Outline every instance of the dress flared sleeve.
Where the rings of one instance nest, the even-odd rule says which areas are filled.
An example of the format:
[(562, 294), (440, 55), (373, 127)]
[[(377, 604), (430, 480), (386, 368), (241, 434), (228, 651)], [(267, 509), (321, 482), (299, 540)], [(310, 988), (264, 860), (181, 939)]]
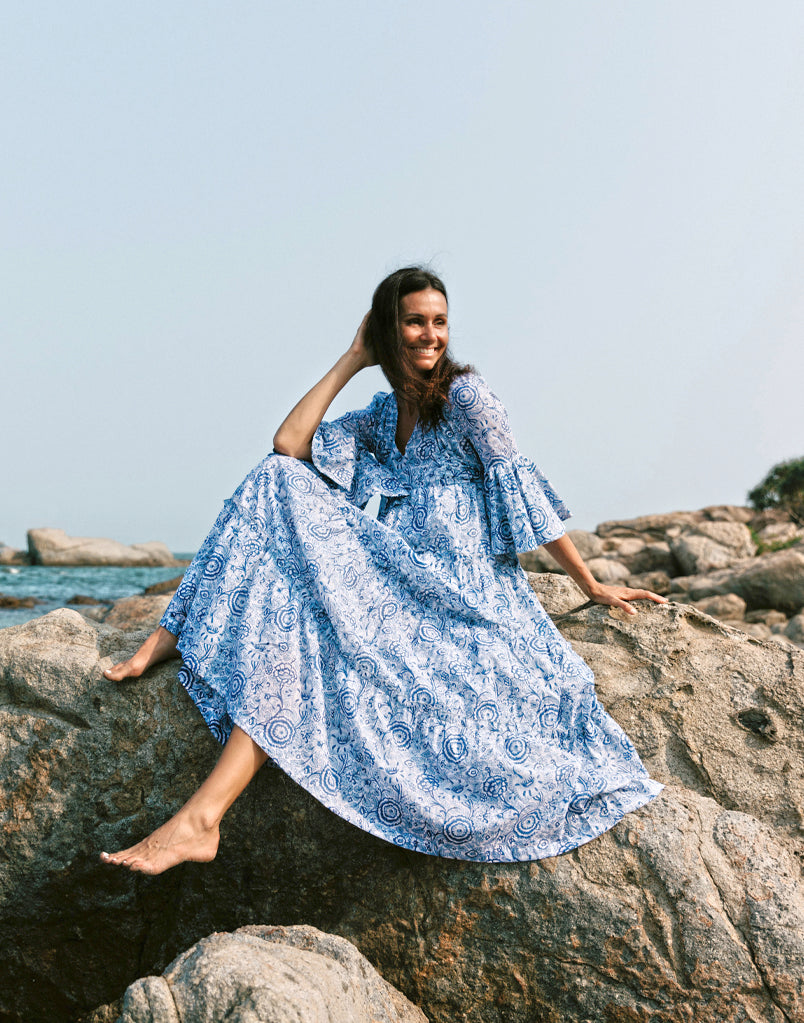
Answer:
[(344, 491), (348, 500), (359, 507), (364, 507), (375, 493), (390, 497), (407, 495), (407, 490), (376, 457), (376, 447), (388, 394), (377, 393), (367, 408), (349, 413), (333, 421), (320, 423), (312, 442), (312, 462), (320, 473)]
[(510, 427), (506, 410), (482, 378), (473, 373), (458, 377), (450, 389), (450, 418), (455, 427), (471, 445), (483, 467), (485, 497), (493, 553), (500, 554), (528, 551), (558, 538), (565, 533), (563, 523), (571, 514), (537, 466), (519, 452)]

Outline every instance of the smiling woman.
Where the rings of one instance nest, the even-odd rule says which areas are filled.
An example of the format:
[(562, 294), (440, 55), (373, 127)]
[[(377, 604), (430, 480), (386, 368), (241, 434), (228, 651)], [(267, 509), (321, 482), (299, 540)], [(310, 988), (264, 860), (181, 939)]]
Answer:
[(400, 312), (399, 316), (401, 340), (412, 366), (419, 375), (424, 376), (432, 370), (446, 349), (448, 342), (448, 319), (447, 302), (445, 296), (433, 288), (404, 296), (400, 302)]
[[(110, 681), (133, 677), (179, 651), (184, 662), (178, 676), (225, 750), (209, 778), (170, 821), (136, 846), (101, 858), (136, 871), (158, 873), (184, 860), (211, 860), (217, 851), (220, 819), (267, 757), (329, 808), (368, 832), (407, 849), (440, 856), (496, 862), (554, 856), (589, 841), (659, 793), (661, 786), (649, 779), (628, 739), (595, 699), (592, 672), (558, 633), (529, 586), (516, 555), (543, 543), (591, 599), (636, 613), (629, 599), (665, 600), (651, 592), (597, 584), (564, 531), (567, 510), (538, 469), (516, 447), (504, 408), (481, 377), (449, 356), (447, 295), (442, 281), (428, 270), (408, 266), (382, 281), (349, 349), (294, 408), (275, 434), (275, 450), (242, 483), (221, 513), (155, 632), (130, 659), (105, 671)], [(393, 388), (364, 408), (330, 423), (321, 421), (332, 399), (357, 372), (378, 361)], [(377, 520), (363, 510), (375, 493), (382, 497)]]

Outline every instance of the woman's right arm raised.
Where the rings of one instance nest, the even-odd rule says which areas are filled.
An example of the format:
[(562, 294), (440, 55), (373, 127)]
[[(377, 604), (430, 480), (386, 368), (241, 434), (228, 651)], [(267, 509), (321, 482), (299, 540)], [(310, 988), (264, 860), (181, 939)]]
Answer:
[(375, 365), (377, 361), (367, 345), (365, 336), (369, 313), (362, 320), (352, 344), (329, 371), (296, 405), (281, 424), (274, 437), (274, 449), (276, 453), (310, 461), (312, 456), (312, 439), (332, 401), (351, 378), (364, 368)]

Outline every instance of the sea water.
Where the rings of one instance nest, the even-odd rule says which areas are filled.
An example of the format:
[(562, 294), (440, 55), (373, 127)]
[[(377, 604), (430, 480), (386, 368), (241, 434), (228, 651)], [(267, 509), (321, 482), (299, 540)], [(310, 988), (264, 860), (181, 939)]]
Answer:
[[(0, 566), (0, 594), (20, 598), (33, 597), (42, 602), (31, 608), (10, 609), (0, 608), (0, 628), (20, 624), (45, 614), (59, 607), (71, 606), (71, 600), (76, 596), (90, 597), (101, 603), (110, 603), (119, 598), (141, 594), (146, 587), (180, 576), (183, 570), (180, 566), (146, 568), (96, 567)], [(188, 560), (193, 555), (177, 554), (177, 559)]]

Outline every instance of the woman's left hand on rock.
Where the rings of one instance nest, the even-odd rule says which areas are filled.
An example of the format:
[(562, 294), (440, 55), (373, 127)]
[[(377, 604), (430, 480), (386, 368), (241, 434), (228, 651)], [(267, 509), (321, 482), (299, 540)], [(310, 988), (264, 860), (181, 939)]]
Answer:
[(667, 598), (651, 591), (623, 586), (617, 586), (600, 584), (589, 596), (594, 602), (623, 609), (630, 615), (637, 615), (637, 610), (628, 602), (634, 600), (651, 600), (657, 603), (668, 603)]

